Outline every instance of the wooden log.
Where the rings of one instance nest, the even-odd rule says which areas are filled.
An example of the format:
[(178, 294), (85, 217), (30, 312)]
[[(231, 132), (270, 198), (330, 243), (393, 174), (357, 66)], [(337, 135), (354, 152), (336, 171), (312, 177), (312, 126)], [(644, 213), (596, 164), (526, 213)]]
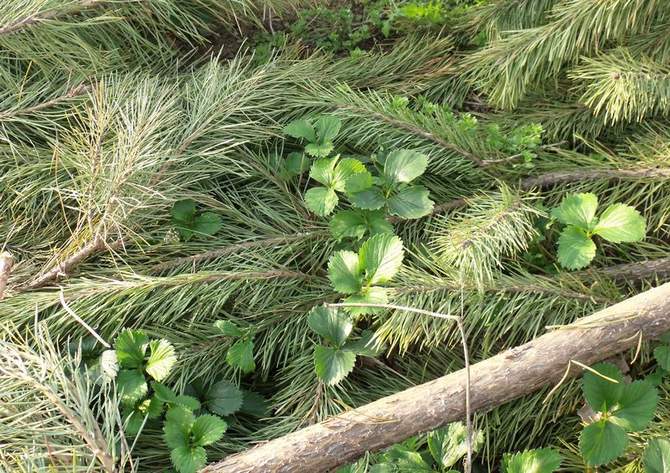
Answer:
[[(461, 370), (432, 381), (378, 400), (243, 452), (228, 457), (203, 469), (201, 473), (314, 473), (325, 472), (355, 460), (368, 451), (376, 451), (402, 441), (414, 435), (441, 427), (451, 422), (464, 419), (465, 413), (465, 371)], [(471, 366), (471, 405), (473, 410), (483, 412), (547, 386), (555, 385), (569, 368), (569, 376), (577, 376), (581, 370), (571, 360), (590, 365), (637, 345), (640, 337), (655, 338), (670, 329), (670, 283), (666, 283), (579, 320), (572, 324), (558, 328), (528, 343), (511, 349)]]

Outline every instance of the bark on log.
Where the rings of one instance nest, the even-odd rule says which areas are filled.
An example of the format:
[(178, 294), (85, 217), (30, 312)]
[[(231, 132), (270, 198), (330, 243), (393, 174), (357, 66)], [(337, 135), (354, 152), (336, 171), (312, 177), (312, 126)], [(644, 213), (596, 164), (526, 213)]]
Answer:
[[(416, 434), (435, 429), (465, 417), (465, 371), (461, 370), (451, 374), (387, 397), (224, 459), (203, 469), (201, 473), (320, 473), (353, 461), (368, 451), (380, 450)], [(471, 366), (471, 404), (473, 411), (485, 411), (558, 382), (570, 365), (570, 376), (576, 376), (581, 370), (571, 360), (590, 365), (636, 345), (640, 337), (655, 338), (670, 329), (670, 282), (583, 318), (572, 324), (552, 331), (534, 340)]]

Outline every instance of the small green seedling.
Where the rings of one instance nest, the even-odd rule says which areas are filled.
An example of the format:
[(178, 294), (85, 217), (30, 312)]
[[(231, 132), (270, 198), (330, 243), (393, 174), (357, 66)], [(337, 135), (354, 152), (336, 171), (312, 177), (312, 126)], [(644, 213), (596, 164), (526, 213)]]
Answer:
[(254, 346), (253, 340), (255, 333), (254, 329), (250, 327), (243, 329), (234, 324), (233, 322), (225, 320), (219, 320), (214, 323), (214, 327), (223, 335), (237, 340), (227, 351), (226, 360), (229, 366), (238, 368), (244, 373), (250, 373), (254, 371), (256, 367), (253, 354)]
[(227, 428), (226, 422), (217, 416), (207, 415), (195, 416), (191, 410), (181, 407), (173, 407), (167, 413), (163, 430), (166, 443), (171, 450), (170, 458), (176, 470), (180, 473), (195, 473), (207, 464), (207, 455), (204, 447), (212, 444), (220, 440)]
[[(307, 155), (317, 158), (323, 158), (329, 156), (334, 148), (333, 140), (339, 132), (341, 127), (341, 122), (338, 118), (329, 116), (322, 116), (313, 123), (305, 119), (299, 119), (291, 122), (285, 126), (283, 130), (284, 134), (306, 142), (304, 150)], [(290, 161), (286, 163), (288, 169), (295, 171), (301, 169), (302, 165), (296, 167), (296, 157), (289, 157)]]
[(559, 207), (553, 209), (552, 216), (560, 222), (566, 225), (561, 234), (558, 241), (558, 259), (560, 264), (567, 269), (579, 269), (588, 266), (596, 254), (596, 245), (592, 237), (597, 235), (612, 243), (633, 242), (640, 241), (645, 237), (646, 223), (643, 217), (632, 207), (619, 203), (609, 206), (600, 216), (596, 217), (598, 202), (597, 196), (591, 193), (566, 195)]
[(584, 374), (581, 387), (587, 404), (595, 413), (593, 422), (585, 426), (580, 436), (579, 445), (582, 456), (590, 466), (596, 466), (609, 463), (624, 453), (628, 444), (628, 432), (636, 432), (645, 428), (653, 418), (658, 401), (658, 394), (656, 389), (647, 379), (626, 383), (622, 374), (613, 364), (601, 363), (593, 367), (594, 372), (589, 371)]
[(184, 241), (190, 240), (194, 235), (207, 236), (211, 236), (217, 233), (222, 226), (221, 217), (213, 212), (205, 212), (197, 213), (196, 208), (196, 202), (191, 199), (186, 199), (175, 202), (171, 210), (172, 222), (178, 232)]
[[(368, 239), (361, 247), (358, 253), (346, 250), (338, 251), (328, 261), (328, 276), (335, 290), (341, 293), (350, 295), (343, 302), (363, 304), (384, 304), (388, 302), (387, 290), (379, 285), (390, 281), (396, 274), (402, 264), (404, 253), (403, 244), (400, 238), (385, 233), (376, 235)], [(353, 315), (361, 315), (375, 312), (375, 308), (363, 307), (350, 307), (346, 309)]]
[(177, 359), (173, 346), (165, 340), (150, 340), (143, 332), (136, 330), (124, 330), (116, 339), (114, 349), (119, 367), (116, 382), (122, 403), (126, 405), (133, 405), (147, 395), (149, 387), (145, 375), (154, 380), (160, 382), (168, 376)]
[(318, 159), (311, 165), (310, 178), (323, 185), (311, 188), (305, 194), (305, 204), (311, 211), (320, 216), (327, 216), (333, 211), (339, 201), (338, 192), (345, 192), (349, 194), (364, 191), (372, 186), (372, 176), (361, 161), (353, 158), (347, 158), (341, 159), (337, 156), (333, 158)]
[(552, 473), (558, 470), (562, 462), (562, 458), (560, 454), (551, 448), (543, 448), (541, 449), (528, 450), (513, 454), (507, 453), (503, 454), (502, 467), (502, 473)]
[(351, 316), (340, 310), (323, 306), (316, 306), (310, 312), (307, 319), (309, 327), (325, 341), (327, 345), (316, 345), (314, 352), (314, 358), (315, 370), (318, 378), (328, 385), (333, 385), (338, 383), (352, 371), (355, 364), (357, 355), (366, 356), (376, 356), (377, 352), (371, 347), (372, 335), (366, 332), (359, 340), (349, 340), (353, 327), (353, 321)]

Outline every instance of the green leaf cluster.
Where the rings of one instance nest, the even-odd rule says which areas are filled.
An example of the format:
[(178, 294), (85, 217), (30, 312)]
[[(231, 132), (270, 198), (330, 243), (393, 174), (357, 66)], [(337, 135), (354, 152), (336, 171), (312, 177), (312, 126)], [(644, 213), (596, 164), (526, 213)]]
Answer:
[(582, 390), (587, 404), (596, 413), (595, 420), (584, 428), (580, 436), (579, 445), (582, 455), (588, 464), (594, 466), (606, 464), (623, 454), (628, 444), (628, 433), (643, 430), (653, 418), (658, 401), (658, 394), (656, 389), (647, 379), (626, 383), (620, 370), (610, 363), (600, 363), (593, 367), (594, 372), (589, 371), (584, 374), (582, 382)]
[[(315, 158), (324, 158), (330, 155), (334, 148), (333, 141), (339, 133), (341, 126), (341, 122), (338, 118), (330, 116), (321, 116), (313, 122), (304, 118), (292, 121), (285, 126), (283, 130), (284, 134), (305, 142), (304, 153)], [(289, 173), (295, 175), (299, 174), (305, 170), (304, 157), (303, 153), (290, 154), (285, 163), (286, 168)]]
[(598, 197), (593, 193), (569, 194), (563, 200), (560, 206), (552, 209), (552, 217), (566, 225), (561, 234), (558, 241), (558, 259), (560, 264), (567, 269), (579, 269), (588, 266), (596, 254), (596, 245), (592, 238), (597, 235), (612, 243), (633, 242), (640, 241), (645, 237), (646, 229), (646, 221), (636, 209), (618, 202), (610, 206), (597, 218)]
[(175, 202), (171, 210), (172, 223), (184, 241), (188, 241), (194, 236), (211, 236), (217, 233), (222, 226), (222, 221), (220, 216), (212, 212), (202, 212), (198, 213), (196, 209), (196, 202), (191, 199), (184, 199)]
[[(328, 276), (334, 289), (341, 293), (350, 295), (344, 300), (348, 303), (367, 304), (380, 304), (387, 303), (388, 299), (387, 290), (379, 285), (390, 281), (396, 274), (402, 264), (404, 253), (403, 242), (397, 237), (385, 233), (373, 236), (363, 243), (358, 253), (346, 250), (336, 252), (330, 259), (328, 263)], [(361, 315), (375, 312), (374, 308), (360, 307), (351, 307), (347, 310), (354, 315)]]
[(317, 306), (312, 309), (308, 315), (307, 322), (310, 329), (320, 336), (327, 345), (317, 345), (314, 350), (314, 364), (317, 375), (326, 385), (333, 385), (338, 383), (343, 379), (353, 370), (357, 355), (366, 356), (376, 356), (376, 351), (371, 333), (365, 333), (359, 338), (355, 340), (349, 340), (354, 325), (351, 316), (344, 312), (335, 308), (324, 306)]
[(176, 470), (180, 473), (194, 473), (206, 465), (207, 455), (204, 447), (212, 444), (221, 439), (227, 428), (226, 422), (217, 416), (209, 415), (201, 415), (196, 417), (192, 411), (183, 407), (174, 407), (168, 411), (163, 429), (165, 442), (171, 450), (170, 458)]
[[(437, 471), (449, 473), (454, 473), (458, 470), (452, 469), (467, 453), (467, 430), (463, 422), (456, 422), (427, 434), (425, 448), (418, 438), (411, 438), (401, 444), (396, 445), (379, 456), (379, 462), (372, 466), (369, 472), (374, 473), (419, 472), (432, 472)], [(473, 452), (477, 452), (483, 444), (484, 439), (482, 431), (473, 432), (472, 444)]]
[(219, 320), (214, 323), (214, 327), (223, 335), (235, 339), (234, 343), (228, 350), (226, 356), (226, 361), (230, 367), (238, 368), (245, 374), (254, 372), (256, 367), (254, 357), (254, 341), (255, 331), (251, 326), (243, 329), (239, 327), (232, 322), (227, 320)]

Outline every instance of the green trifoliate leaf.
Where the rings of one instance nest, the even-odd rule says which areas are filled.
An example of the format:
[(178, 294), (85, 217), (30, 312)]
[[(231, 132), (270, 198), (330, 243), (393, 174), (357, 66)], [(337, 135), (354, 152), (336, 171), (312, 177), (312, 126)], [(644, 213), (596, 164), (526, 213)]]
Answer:
[(380, 234), (372, 237), (365, 242), (361, 247), (359, 254), (360, 266), (365, 272), (365, 278), (369, 285), (374, 285), (384, 283), (393, 278), (401, 266), (404, 255), (403, 243), (398, 237), (385, 234)]
[(338, 118), (330, 116), (323, 116), (317, 120), (315, 125), (318, 138), (321, 142), (332, 141), (336, 137), (340, 130), (341, 126), (341, 122)]
[(362, 284), (362, 269), (359, 263), (359, 258), (357, 254), (350, 251), (339, 251), (329, 258), (328, 267), (328, 276), (335, 290), (341, 293), (348, 294), (357, 293), (361, 290)]
[[(444, 468), (450, 467), (457, 463), (467, 452), (467, 430), (461, 421), (449, 424), (446, 428), (438, 429), (428, 434), (427, 441), (430, 453), (438, 464)], [(483, 435), (481, 431), (477, 431), (473, 433), (472, 441), (473, 451), (477, 452), (483, 442)]]
[(161, 381), (167, 377), (177, 360), (174, 348), (170, 343), (165, 340), (152, 340), (149, 345), (150, 349), (150, 355), (147, 361), (146, 367), (146, 371), (151, 377), (157, 381)]
[[(350, 296), (343, 301), (347, 303), (366, 304), (388, 304), (388, 293), (385, 288), (373, 286), (369, 287), (363, 288), (361, 292)], [(346, 309), (350, 314), (355, 316), (382, 312), (385, 309), (370, 307), (347, 307)]]
[(658, 401), (658, 394), (656, 389), (647, 381), (638, 380), (624, 386), (617, 408), (613, 412), (610, 421), (618, 425), (627, 431), (639, 431), (645, 428), (653, 419)]
[(214, 323), (214, 327), (220, 331), (222, 335), (232, 337), (240, 337), (245, 334), (232, 322), (227, 320), (218, 320)]
[(324, 143), (310, 143), (305, 146), (305, 151), (308, 155), (319, 158), (324, 158), (328, 156), (332, 152), (334, 148), (332, 142), (326, 142)]
[(348, 194), (348, 198), (355, 207), (368, 210), (376, 210), (381, 208), (386, 204), (386, 200), (380, 189), (376, 187), (373, 187), (357, 193)]
[(670, 346), (662, 345), (654, 349), (654, 356), (659, 366), (666, 371), (670, 371)]
[(551, 448), (544, 448), (542, 449), (528, 450), (523, 452), (512, 454), (504, 454), (503, 459), (503, 473), (554, 473), (560, 466), (562, 459), (561, 455)]
[(303, 153), (297, 152), (291, 152), (287, 157), (284, 163), (285, 168), (288, 176), (296, 176), (301, 174), (307, 171), (310, 167), (311, 160)]
[(410, 182), (423, 174), (427, 168), (428, 160), (427, 156), (417, 152), (409, 150), (402, 149), (393, 151), (385, 158), (383, 174), (393, 183), (406, 183)]
[(552, 210), (552, 216), (562, 223), (576, 226), (584, 230), (591, 230), (595, 224), (595, 215), (598, 203), (597, 195), (590, 193), (582, 193), (580, 194), (573, 194), (564, 198), (560, 206)]
[(101, 372), (105, 381), (109, 381), (115, 378), (118, 373), (119, 369), (119, 365), (116, 350), (106, 350), (101, 354), (100, 361), (100, 366)]
[[(332, 158), (330, 159), (317, 159), (312, 165), (310, 169), (310, 178), (313, 179), (327, 187), (335, 188), (335, 169), (338, 162), (337, 158)], [(341, 185), (343, 186), (344, 182), (342, 181)]]
[(249, 339), (242, 339), (235, 342), (228, 350), (226, 356), (226, 360), (229, 366), (239, 368), (244, 373), (250, 373), (254, 371), (256, 366), (255, 365), (254, 357), (253, 353), (254, 345), (253, 341)]
[(204, 467), (207, 461), (206, 450), (202, 447), (197, 446), (195, 447), (181, 446), (171, 450), (170, 458), (174, 466), (178, 473), (195, 473), (203, 467)]
[(619, 402), (624, 388), (623, 377), (619, 369), (610, 363), (598, 363), (591, 368), (607, 378), (618, 381), (618, 383), (614, 383), (590, 371), (585, 371), (582, 380), (582, 389), (584, 397), (593, 411), (602, 412), (607, 412)]
[(284, 127), (283, 132), (287, 135), (297, 139), (304, 139), (310, 142), (315, 142), (317, 138), (314, 128), (307, 120), (303, 119), (299, 119), (291, 122)]
[(219, 417), (211, 415), (203, 415), (196, 418), (191, 429), (191, 435), (193, 444), (199, 446), (205, 446), (213, 444), (222, 438), (227, 428), (226, 422)]
[(308, 190), (305, 194), (305, 202), (308, 209), (320, 216), (327, 216), (333, 211), (339, 200), (336, 192), (332, 189), (324, 187), (316, 187)]
[(596, 466), (608, 463), (614, 460), (624, 452), (628, 443), (628, 438), (626, 432), (620, 427), (603, 419), (585, 427), (580, 436), (579, 445), (581, 453), (584, 458), (589, 465)]
[(196, 210), (196, 202), (191, 199), (183, 199), (175, 202), (171, 210), (171, 214), (173, 221), (188, 225), (192, 223), (195, 216)]
[(307, 321), (310, 328), (316, 333), (336, 346), (339, 347), (346, 341), (353, 328), (353, 322), (350, 316), (336, 308), (331, 308), (323, 306), (317, 306), (310, 311)]
[(645, 469), (645, 473), (670, 473), (670, 440), (666, 439), (657, 438), (650, 441), (645, 449), (643, 456), (643, 461)]
[(429, 199), (429, 192), (424, 186), (411, 186), (402, 190), (389, 198), (387, 203), (389, 211), (393, 215), (406, 219), (414, 219), (423, 217), (431, 213), (435, 203)]
[(646, 222), (639, 212), (632, 207), (622, 204), (614, 204), (606, 209), (601, 216), (597, 224), (593, 230), (594, 233), (609, 241), (614, 243), (629, 242), (635, 242), (644, 239), (646, 231)]
[(203, 395), (203, 406), (211, 412), (222, 416), (226, 416), (234, 413), (238, 411), (242, 405), (243, 398), (242, 393), (238, 387), (227, 381), (221, 380), (211, 386)]
[(328, 385), (332, 385), (336, 384), (343, 379), (353, 370), (356, 359), (356, 354), (349, 351), (317, 345), (314, 352), (314, 358), (315, 368), (317, 375), (322, 381)]
[(347, 341), (343, 348), (345, 350), (351, 351), (361, 356), (376, 357), (383, 353), (384, 347), (378, 345), (374, 332), (367, 330), (362, 332), (360, 339), (351, 341)]
[(401, 446), (395, 446), (385, 455), (387, 459), (391, 460), (399, 472), (425, 473), (429, 473), (434, 471), (430, 465), (426, 462), (421, 454), (413, 450), (408, 449)]
[(149, 341), (145, 334), (141, 331), (126, 329), (117, 338), (115, 342), (114, 348), (116, 352), (117, 360), (122, 368), (137, 368), (143, 366), (145, 356)]
[(143, 373), (136, 369), (130, 370), (120, 370), (116, 379), (117, 386), (122, 403), (126, 405), (132, 405), (145, 397), (148, 392), (148, 386), (144, 377)]
[(217, 233), (222, 228), (222, 222), (221, 218), (218, 214), (211, 212), (203, 212), (203, 213), (194, 218), (193, 230), (195, 234), (211, 236)]
[(590, 237), (588, 237), (584, 231), (577, 227), (573, 226), (567, 226), (561, 233), (558, 242), (558, 261), (565, 269), (580, 269), (588, 266), (595, 256), (596, 250), (596, 246)]

